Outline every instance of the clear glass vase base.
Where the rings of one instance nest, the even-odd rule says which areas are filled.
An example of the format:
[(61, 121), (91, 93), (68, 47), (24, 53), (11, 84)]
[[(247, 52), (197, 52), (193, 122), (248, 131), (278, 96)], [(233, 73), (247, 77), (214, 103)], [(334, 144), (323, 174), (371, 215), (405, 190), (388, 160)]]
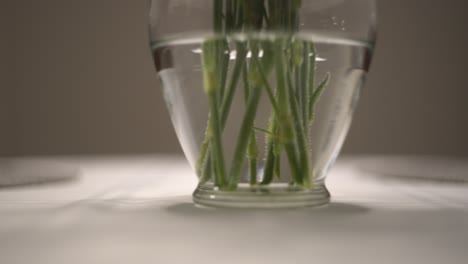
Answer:
[(250, 187), (247, 183), (244, 187), (242, 184), (234, 191), (228, 191), (218, 190), (212, 185), (200, 185), (195, 191), (193, 195), (193, 201), (198, 205), (213, 207), (236, 208), (284, 208), (313, 207), (322, 206), (328, 204), (330, 200), (330, 195), (324, 184), (316, 185), (311, 189), (307, 189), (295, 187), (285, 186), (285, 184), (272, 185), (267, 187)]

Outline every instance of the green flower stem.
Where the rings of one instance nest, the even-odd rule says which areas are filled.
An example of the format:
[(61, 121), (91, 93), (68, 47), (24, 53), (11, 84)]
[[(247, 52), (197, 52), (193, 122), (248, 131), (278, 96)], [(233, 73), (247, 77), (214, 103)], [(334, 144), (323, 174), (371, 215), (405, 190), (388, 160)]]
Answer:
[[(299, 153), (299, 161), (301, 174), (297, 177), (301, 180), (296, 182), (299, 184), (303, 184), (306, 187), (310, 187), (310, 175), (309, 156), (308, 145), (306, 140), (305, 131), (299, 110), (299, 105), (295, 98), (291, 96), (290, 101), (291, 110), (294, 118), (294, 122), (297, 138), (297, 146)], [(287, 75), (288, 82), (288, 86), (291, 93), (293, 90), (293, 86), (290, 74)]]
[(280, 165), (281, 167), (281, 153), (277, 153), (279, 154), (276, 154), (275, 159), (274, 170), (274, 174), (278, 177), (276, 178), (281, 178)]
[[(200, 177), (200, 183), (203, 184), (210, 180), (213, 171), (211, 161), (213, 159), (210, 153), (210, 148), (212, 136), (211, 133), (206, 133), (205, 138), (201, 146), (200, 154), (199, 154), (196, 165), (196, 169), (197, 173)], [(226, 40), (214, 40), (213, 42), (219, 43), (213, 48), (216, 52), (217, 60), (217, 64), (221, 66), (221, 71), (217, 70), (221, 81), (220, 85), (220, 89), (218, 93), (217, 100), (222, 102), (225, 93), (224, 88), (226, 85), (228, 69), (229, 69), (229, 52), (228, 45)], [(209, 129), (211, 120), (211, 114), (210, 117), (208, 127)], [(221, 129), (221, 133), (224, 127), (224, 125)], [(219, 45), (220, 41), (221, 41), (221, 45)]]
[[(254, 57), (253, 60), (256, 66), (259, 70), (259, 74), (261, 81), (266, 89), (273, 110), (272, 114), (272, 118), (270, 120), (270, 127), (271, 131), (267, 131), (274, 135), (276, 128), (276, 117), (279, 113), (279, 111), (273, 91), (264, 73), (264, 71), (261, 65), (256, 57)], [(279, 162), (280, 160), (275, 159), (274, 146), (274, 142), (275, 138), (269, 136), (267, 142), (267, 154), (263, 178), (261, 184), (264, 185), (270, 184), (272, 182), (274, 174), (274, 169), (280, 166), (275, 165), (275, 161)]]
[[(253, 57), (253, 62), (258, 70), (258, 77), (260, 77), (258, 81), (261, 82), (266, 91), (269, 98), (272, 109), (272, 118), (270, 118), (268, 130), (264, 131), (269, 135), (266, 136), (267, 148), (267, 154), (263, 177), (261, 184), (263, 185), (271, 183), (274, 175), (274, 168), (276, 168), (275, 163), (276, 159), (275, 158), (274, 147), (275, 142), (279, 142), (281, 140), (274, 134), (277, 133), (276, 124), (276, 116), (278, 115), (279, 111), (274, 93), (272, 88), (269, 83), (265, 74), (264, 68), (259, 61), (257, 57)], [(271, 67), (267, 65), (267, 68), (271, 68)]]
[(299, 70), (301, 76), (299, 86), (300, 84), (300, 91), (301, 91), (299, 99), (301, 108), (302, 120), (304, 128), (308, 128), (309, 118), (309, 97), (310, 81), (315, 77), (311, 75), (313, 74), (315, 75), (315, 70), (313, 73), (310, 68), (313, 64), (315, 68), (315, 57), (309, 60), (310, 48), (310, 44), (306, 42), (304, 45), (303, 54), (304, 61)]
[(251, 130), (248, 149), (247, 152), (247, 157), (249, 161), (250, 181), (250, 183), (252, 186), (257, 184), (257, 165), (258, 151), (258, 147), (256, 141), (255, 131)]
[(267, 185), (271, 183), (273, 179), (275, 166), (275, 159), (273, 141), (269, 141), (268, 144), (267, 149), (267, 153), (264, 170), (263, 178), (261, 182), (261, 185)]
[[(218, 184), (223, 184), (224, 180), (224, 158), (218, 156), (220, 151), (222, 156), (221, 133), (218, 125), (219, 117), (212, 116), (219, 116), (218, 112), (218, 102), (221, 101), (224, 93), (224, 88), (227, 76), (229, 56), (226, 61), (225, 51), (228, 47), (226, 40), (209, 40), (204, 43), (202, 49), (202, 57), (204, 77), (205, 92), (208, 96), (210, 108), (210, 114), (205, 138), (202, 144), (199, 156), (197, 160), (196, 169), (197, 173), (200, 177), (200, 182), (204, 183), (211, 178), (211, 172), (215, 171), (219, 171), (223, 174), (218, 176), (215, 180)], [(217, 33), (223, 33), (223, 0), (213, 0), (213, 30)], [(211, 158), (218, 154), (214, 159), (222, 158), (222, 160), (217, 162), (218, 166), (211, 166)], [(213, 140), (217, 142), (215, 147), (210, 143), (213, 137), (214, 132), (218, 133)], [(212, 148), (215, 152), (209, 152)], [(221, 65), (221, 70), (218, 69)]]
[(297, 146), (293, 143), (287, 143), (286, 145), (285, 143), (285, 148), (288, 160), (290, 167), (292, 180), (299, 184), (303, 183), (302, 182), (301, 177), (300, 170), (297, 158), (298, 153)]
[(200, 183), (203, 184), (207, 182), (211, 179), (212, 174), (211, 165), (212, 164), (211, 159), (211, 152), (208, 150), (210, 150), (208, 147), (212, 144), (208, 144), (205, 146), (207, 146), (208, 152), (205, 153), (205, 156), (203, 162), (201, 163), (203, 166), (200, 170), (199, 174), (200, 176)]
[(198, 157), (196, 165), (196, 169), (197, 175), (202, 175), (203, 170), (203, 166), (202, 166), (206, 161), (205, 159), (209, 150), (209, 144), (212, 136), (210, 132), (209, 128), (212, 127), (212, 121), (211, 114), (208, 119), (208, 122), (204, 140), (201, 146), (200, 153)]
[(275, 48), (276, 59), (275, 64), (276, 68), (277, 90), (278, 110), (279, 112), (277, 117), (278, 121), (279, 134), (281, 141), (284, 141), (285, 148), (289, 163), (290, 164), (291, 174), (293, 178), (296, 182), (300, 182), (299, 174), (299, 170), (297, 158), (297, 148), (294, 141), (295, 135), (290, 113), (289, 99), (290, 95), (287, 86), (286, 67), (285, 69), (286, 61), (284, 57), (283, 41), (277, 41)]
[[(250, 185), (253, 186), (257, 184), (257, 168), (258, 148), (256, 140), (255, 129), (254, 127), (251, 131), (249, 143), (247, 151), (247, 157), (249, 161), (249, 169), (250, 181)], [(243, 68), (243, 76), (244, 92), (244, 96), (245, 102), (247, 105), (250, 92), (250, 90), (248, 77), (247, 64), (245, 64)]]
[(261, 86), (254, 85), (250, 91), (249, 95), (249, 99), (246, 107), (246, 111), (243, 119), (236, 146), (229, 176), (229, 189), (233, 190), (237, 188), (237, 184), (240, 179), (245, 156), (250, 138), (250, 134), (252, 130), (261, 95)]
[(310, 121), (311, 116), (310, 116), (312, 100), (312, 97), (315, 91), (315, 84), (316, 66), (316, 62), (317, 54), (315, 46), (313, 43), (310, 43), (310, 53), (311, 53), (309, 61), (310, 64), (309, 69), (309, 88), (308, 97), (306, 98), (308, 101), (307, 108), (308, 106), (307, 112), (309, 115), (307, 119)]
[(214, 167), (216, 172), (215, 183), (221, 187), (226, 184), (225, 173), (225, 169), (223, 153), (222, 140), (220, 127), (220, 122), (218, 102), (218, 93), (220, 92), (217, 63), (217, 47), (218, 43), (214, 40), (210, 40), (203, 43), (202, 61), (203, 65), (204, 87), (205, 93), (207, 94), (210, 108), (210, 119), (207, 136), (212, 138), (211, 149), (214, 163)]
[[(289, 114), (289, 100), (288, 95), (294, 97), (294, 92), (288, 92), (285, 83), (285, 71), (284, 66), (286, 62), (284, 56), (283, 43), (278, 40), (275, 51), (276, 57), (277, 86), (278, 110), (274, 111), (279, 113), (274, 118), (274, 113), (272, 113), (271, 124), (275, 131), (277, 125), (279, 132), (279, 140), (275, 143), (272, 138), (267, 139), (267, 153), (263, 180), (262, 184), (268, 184), (272, 182), (274, 172), (279, 176), (280, 164), (280, 153), (281, 145), (284, 143), (290, 167), (293, 180), (299, 182), (299, 168), (297, 162), (297, 158), (298, 152), (297, 147), (292, 141), (294, 138), (294, 133)], [(284, 1), (268, 1), (268, 7), (270, 16), (268, 20), (268, 27), (273, 30), (286, 30), (297, 27), (297, 12), (295, 12), (291, 17), (288, 11), (291, 7), (291, 3)], [(301, 2), (296, 0), (293, 3), (293, 9), (297, 11)], [(274, 109), (276, 107), (272, 105)], [(274, 100), (269, 100), (273, 102)]]
[(301, 82), (301, 65), (298, 66), (295, 66), (293, 71), (294, 77), (294, 87), (296, 87), (296, 89), (294, 89), (296, 99), (300, 105), (299, 109), (301, 117), (301, 122), (302, 120), (302, 108), (301, 101), (302, 103), (301, 96), (302, 92), (303, 94), (302, 87), (300, 84)]
[(221, 133), (219, 121), (219, 117), (218, 106), (215, 94), (211, 94), (207, 97), (209, 97), (209, 102), (212, 115), (212, 120), (213, 120), (211, 129), (213, 134), (213, 139), (211, 147), (211, 151), (212, 151), (215, 164), (215, 168), (216, 172), (215, 177), (215, 184), (221, 187), (225, 186), (226, 182), (225, 175), (225, 170), (224, 157), (222, 143)]
[(250, 184), (251, 186), (255, 186), (257, 183), (257, 159), (250, 159)]
[(226, 7), (225, 19), (226, 23), (226, 29), (230, 29), (234, 28), (235, 24), (236, 4), (237, 1), (229, 0), (227, 0)]
[[(250, 39), (246, 42), (235, 42), (237, 54), (232, 69), (229, 60), (230, 46), (227, 37), (206, 41), (203, 46), (203, 68), (205, 88), (209, 103), (210, 113), (205, 138), (201, 146), (196, 168), (202, 184), (213, 178), (216, 186), (223, 190), (235, 190), (241, 178), (245, 161), (249, 163), (250, 185), (258, 185), (257, 169), (258, 153), (256, 130), (263, 131), (265, 135), (266, 149), (264, 172), (260, 185), (266, 185), (272, 182), (275, 174), (279, 176), (281, 154), (284, 148), (291, 172), (292, 184), (311, 188), (312, 180), (312, 165), (310, 159), (310, 127), (314, 118), (317, 101), (328, 83), (329, 75), (316, 87), (315, 82), (317, 56), (314, 44), (288, 38), (279, 39), (271, 43)], [(302, 0), (213, 0), (213, 11), (214, 31), (217, 36), (240, 32), (259, 32), (266, 28), (270, 31), (289, 33), (297, 31), (299, 23), (298, 16)], [(243, 75), (244, 94), (246, 103), (244, 115), (238, 136), (230, 168), (226, 170), (223, 153), (222, 134), (225, 128), (241, 75)], [(267, 130), (255, 129), (255, 120), (263, 88), (267, 93), (272, 111)], [(269, 85), (268, 76), (274, 66), (276, 85), (276, 91)], [(252, 52), (252, 59), (247, 62), (247, 51)], [(259, 57), (259, 51), (263, 51), (263, 57)]]
[(270, 118), (269, 124), (269, 128), (268, 128), (272, 135), (267, 135), (266, 140), (267, 148), (266, 152), (265, 165), (263, 177), (261, 184), (263, 185), (267, 185), (271, 183), (274, 177), (274, 171), (277, 166), (274, 164), (280, 162), (280, 160), (276, 157), (275, 152), (275, 140), (274, 136), (277, 131), (277, 126), (276, 122), (277, 122), (274, 112)]
[(221, 39), (219, 40), (215, 40), (217, 43), (217, 64), (219, 67), (219, 77), (220, 83), (219, 87), (220, 87), (218, 95), (218, 102), (222, 102), (224, 95), (227, 80), (227, 76), (229, 65), (230, 53), (229, 46), (226, 39)]
[(235, 63), (233, 70), (232, 77), (228, 86), (228, 88), (223, 99), (221, 107), (221, 116), (222, 130), (223, 130), (227, 120), (231, 107), (234, 96), (238, 83), (240, 76), (246, 60), (246, 56), (247, 52), (245, 44), (239, 43), (235, 46), (237, 47)]
[(274, 114), (277, 115), (279, 114), (279, 109), (277, 104), (276, 101), (273, 90), (270, 85), (265, 75), (265, 71), (262, 66), (258, 60), (259, 59), (255, 57), (252, 59), (255, 65), (258, 70), (258, 74), (263, 85), (266, 89)]
[[(276, 59), (275, 64), (276, 67), (277, 89), (278, 113), (277, 113), (279, 121), (280, 120), (287, 117), (289, 120), (289, 92), (287, 87), (286, 70), (285, 65), (287, 65), (285, 58), (284, 59), (283, 41), (279, 41), (276, 45), (275, 50)], [(292, 134), (287, 134), (287, 138), (288, 140), (293, 138)], [(282, 131), (287, 133), (290, 131)]]
[(213, 11), (214, 27), (214, 31), (217, 32), (222, 32), (223, 26), (223, 0), (212, 0), (214, 1), (213, 6)]
[[(237, 53), (234, 67), (231, 80), (230, 80), (227, 91), (225, 92), (223, 101), (221, 105), (221, 133), (224, 130), (230, 110), (234, 96), (238, 83), (240, 76), (241, 71), (245, 64), (245, 60), (247, 52), (244, 44), (237, 43)], [(197, 168), (202, 168), (199, 171), (199, 175), (201, 175), (201, 183), (204, 183), (209, 180), (210, 176), (211, 158), (209, 154), (209, 147), (211, 139), (211, 134), (207, 133), (201, 147), (201, 149), (197, 163)], [(208, 151), (203, 151), (204, 149), (208, 149)]]

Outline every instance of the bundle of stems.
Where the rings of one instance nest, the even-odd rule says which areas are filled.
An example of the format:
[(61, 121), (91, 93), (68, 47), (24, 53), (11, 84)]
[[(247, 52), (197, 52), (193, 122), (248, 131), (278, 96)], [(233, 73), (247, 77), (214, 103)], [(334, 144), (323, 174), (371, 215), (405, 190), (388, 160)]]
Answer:
[[(204, 84), (204, 90), (208, 98), (210, 111), (205, 137), (200, 149), (197, 165), (197, 171), (202, 185), (211, 179), (220, 190), (235, 190), (241, 178), (245, 162), (249, 163), (249, 179), (251, 186), (270, 184), (274, 179), (274, 174), (281, 178), (280, 171), (281, 154), (285, 151), (291, 174), (291, 185), (311, 188), (313, 183), (312, 166), (310, 156), (311, 148), (309, 131), (315, 115), (315, 106), (329, 79), (329, 74), (317, 86), (315, 81), (316, 69), (316, 52), (314, 44), (309, 41), (296, 40), (293, 35), (298, 29), (298, 16), (301, 6), (301, 0), (213, 0), (213, 16), (215, 37), (204, 41), (202, 48), (202, 57)], [(227, 169), (224, 156), (222, 136), (239, 83), (244, 87), (245, 111), (237, 139), (231, 167)], [(260, 99), (265, 92), (271, 105), (271, 114), (267, 129), (256, 128), (254, 123)], [(257, 163), (259, 154), (256, 135), (259, 131), (265, 134), (267, 148), (265, 154), (263, 175), (257, 175)], [(273, 32), (279, 36), (273, 40), (261, 40), (255, 37), (259, 32)], [(239, 33), (247, 35), (246, 41), (237, 40), (230, 46), (229, 35)], [(233, 65), (229, 64), (231, 49), (235, 49), (235, 57)], [(274, 75), (275, 85), (269, 83), (270, 75)]]

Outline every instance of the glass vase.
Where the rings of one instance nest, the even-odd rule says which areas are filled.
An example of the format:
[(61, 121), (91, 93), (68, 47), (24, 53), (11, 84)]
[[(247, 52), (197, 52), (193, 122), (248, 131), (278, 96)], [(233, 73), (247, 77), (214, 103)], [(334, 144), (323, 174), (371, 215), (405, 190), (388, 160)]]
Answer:
[(193, 195), (195, 203), (208, 206), (268, 208), (315, 206), (327, 204), (331, 198), (324, 183), (327, 172), (334, 162), (344, 141), (365, 76), (369, 69), (375, 38), (375, 6), (372, 0), (186, 0), (153, 0), (150, 9), (150, 37), (152, 54), (170, 115), (176, 132), (187, 159), (199, 178), (199, 184)]

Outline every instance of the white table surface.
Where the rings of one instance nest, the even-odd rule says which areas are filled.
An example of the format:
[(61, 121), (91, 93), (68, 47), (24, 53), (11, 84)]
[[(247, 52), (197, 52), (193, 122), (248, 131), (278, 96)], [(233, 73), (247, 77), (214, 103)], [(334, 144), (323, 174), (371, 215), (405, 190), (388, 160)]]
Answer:
[(0, 264), (21, 263), (71, 263), (153, 263), (335, 263), (339, 264), (364, 263), (431, 263), (468, 264), (468, 184), (461, 182), (444, 182), (429, 180), (406, 180), (407, 175), (418, 176), (418, 171), (425, 174), (444, 173), (443, 177), (461, 179), (468, 173), (468, 161), (459, 161), (422, 159), (415, 162), (409, 157), (350, 157), (340, 160), (330, 173), (327, 184), (334, 198), (328, 207), (279, 210), (234, 210), (197, 208), (191, 202), (191, 193), (196, 185), (196, 179), (184, 159), (177, 156), (126, 156), (120, 157), (63, 157), (32, 159), (41, 162), (53, 161), (72, 168), (78, 168), (80, 173), (75, 180), (60, 183), (0, 189)]

